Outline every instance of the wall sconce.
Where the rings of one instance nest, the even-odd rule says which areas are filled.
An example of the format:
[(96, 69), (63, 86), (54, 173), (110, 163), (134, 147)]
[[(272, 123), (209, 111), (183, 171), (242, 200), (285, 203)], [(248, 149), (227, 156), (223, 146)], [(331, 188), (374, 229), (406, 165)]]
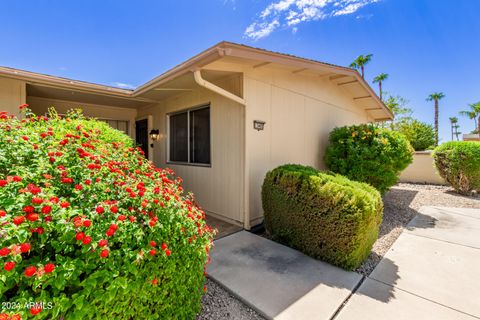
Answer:
[(158, 141), (160, 137), (159, 129), (152, 129), (149, 133), (150, 137), (152, 141)]
[(259, 131), (264, 130), (265, 122), (263, 121), (258, 120), (254, 120), (253, 122), (253, 126), (255, 130)]

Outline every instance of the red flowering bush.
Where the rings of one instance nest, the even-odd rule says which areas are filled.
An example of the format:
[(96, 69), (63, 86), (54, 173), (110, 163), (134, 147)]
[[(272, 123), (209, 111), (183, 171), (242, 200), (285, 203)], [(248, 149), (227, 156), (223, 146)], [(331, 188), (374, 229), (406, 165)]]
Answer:
[(183, 193), (181, 181), (171, 170), (155, 168), (134, 145), (129, 137), (102, 122), (85, 118), (77, 111), (70, 112), (63, 120), (52, 110), (48, 117), (32, 115), (26, 108), (25, 119), (21, 120), (0, 112), (0, 292), (3, 302), (9, 302), (0, 319), (19, 313), (24, 318), (57, 319), (63, 317), (67, 319), (144, 319), (193, 318), (200, 309), (200, 302), (205, 279), (204, 270), (212, 240), (213, 233), (205, 223), (203, 211), (194, 203), (192, 195)]

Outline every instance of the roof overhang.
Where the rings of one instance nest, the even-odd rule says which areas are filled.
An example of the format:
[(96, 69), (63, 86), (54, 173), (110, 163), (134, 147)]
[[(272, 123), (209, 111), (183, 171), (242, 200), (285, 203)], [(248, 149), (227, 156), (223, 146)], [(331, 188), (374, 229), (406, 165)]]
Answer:
[(298, 73), (306, 70), (318, 72), (328, 76), (330, 81), (348, 91), (357, 104), (359, 104), (377, 121), (389, 120), (393, 119), (393, 114), (379, 98), (369, 85), (361, 76), (357, 70), (299, 57), (265, 50), (229, 42), (221, 42), (202, 52), (133, 90), (129, 90), (81, 81), (41, 74), (9, 68), (0, 67), (0, 76), (23, 80), (29, 84), (77, 91), (100, 95), (105, 95), (122, 99), (128, 99), (142, 103), (154, 103), (158, 100), (150, 98), (148, 93), (154, 90), (174, 93), (184, 89), (170, 85), (176, 81), (181, 84), (181, 78), (193, 79), (193, 72), (223, 58), (228, 57), (258, 61), (260, 65), (274, 64), (294, 67)]

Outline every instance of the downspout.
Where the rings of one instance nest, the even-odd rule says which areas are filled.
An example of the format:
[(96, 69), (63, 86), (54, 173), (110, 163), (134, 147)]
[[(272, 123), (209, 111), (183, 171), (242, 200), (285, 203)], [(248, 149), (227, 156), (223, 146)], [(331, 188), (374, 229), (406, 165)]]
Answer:
[(204, 87), (209, 90), (214, 92), (225, 97), (238, 103), (244, 106), (246, 105), (246, 103), (244, 99), (238, 96), (233, 94), (226, 90), (202, 78), (201, 71), (199, 70), (195, 70), (194, 72), (193, 70), (195, 82), (200, 86)]
[[(199, 70), (194, 70), (193, 72), (195, 81), (198, 85), (225, 97), (242, 105), (246, 107), (246, 101), (242, 98), (202, 78), (201, 71)], [(250, 215), (248, 199), (248, 194), (244, 194), (244, 229), (249, 230), (250, 228)], [(247, 168), (246, 159), (245, 158), (244, 165), (244, 192), (248, 192), (248, 172)], [(246, 140), (244, 143), (244, 154), (248, 153), (247, 152)], [(246, 117), (245, 119), (244, 127), (245, 133), (245, 140), (246, 138)], [(244, 115), (246, 116), (246, 109)]]

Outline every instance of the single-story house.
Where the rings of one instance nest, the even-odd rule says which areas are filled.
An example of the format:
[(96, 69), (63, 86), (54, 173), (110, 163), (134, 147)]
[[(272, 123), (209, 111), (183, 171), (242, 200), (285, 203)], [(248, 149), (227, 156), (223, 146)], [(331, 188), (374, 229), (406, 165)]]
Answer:
[(148, 158), (158, 166), (173, 168), (184, 180), (185, 189), (194, 192), (197, 200), (208, 214), (248, 229), (262, 220), (261, 187), (266, 171), (284, 163), (297, 163), (324, 168), (323, 157), (329, 134), (333, 127), (393, 119), (393, 115), (357, 71), (348, 68), (228, 42), (221, 42), (133, 90), (129, 90), (3, 67), (0, 67), (0, 109), (18, 114), (18, 106), (26, 102), (36, 114), (44, 114), (51, 105), (61, 114), (71, 108), (81, 107), (86, 115), (101, 119), (130, 135), (142, 146)]

